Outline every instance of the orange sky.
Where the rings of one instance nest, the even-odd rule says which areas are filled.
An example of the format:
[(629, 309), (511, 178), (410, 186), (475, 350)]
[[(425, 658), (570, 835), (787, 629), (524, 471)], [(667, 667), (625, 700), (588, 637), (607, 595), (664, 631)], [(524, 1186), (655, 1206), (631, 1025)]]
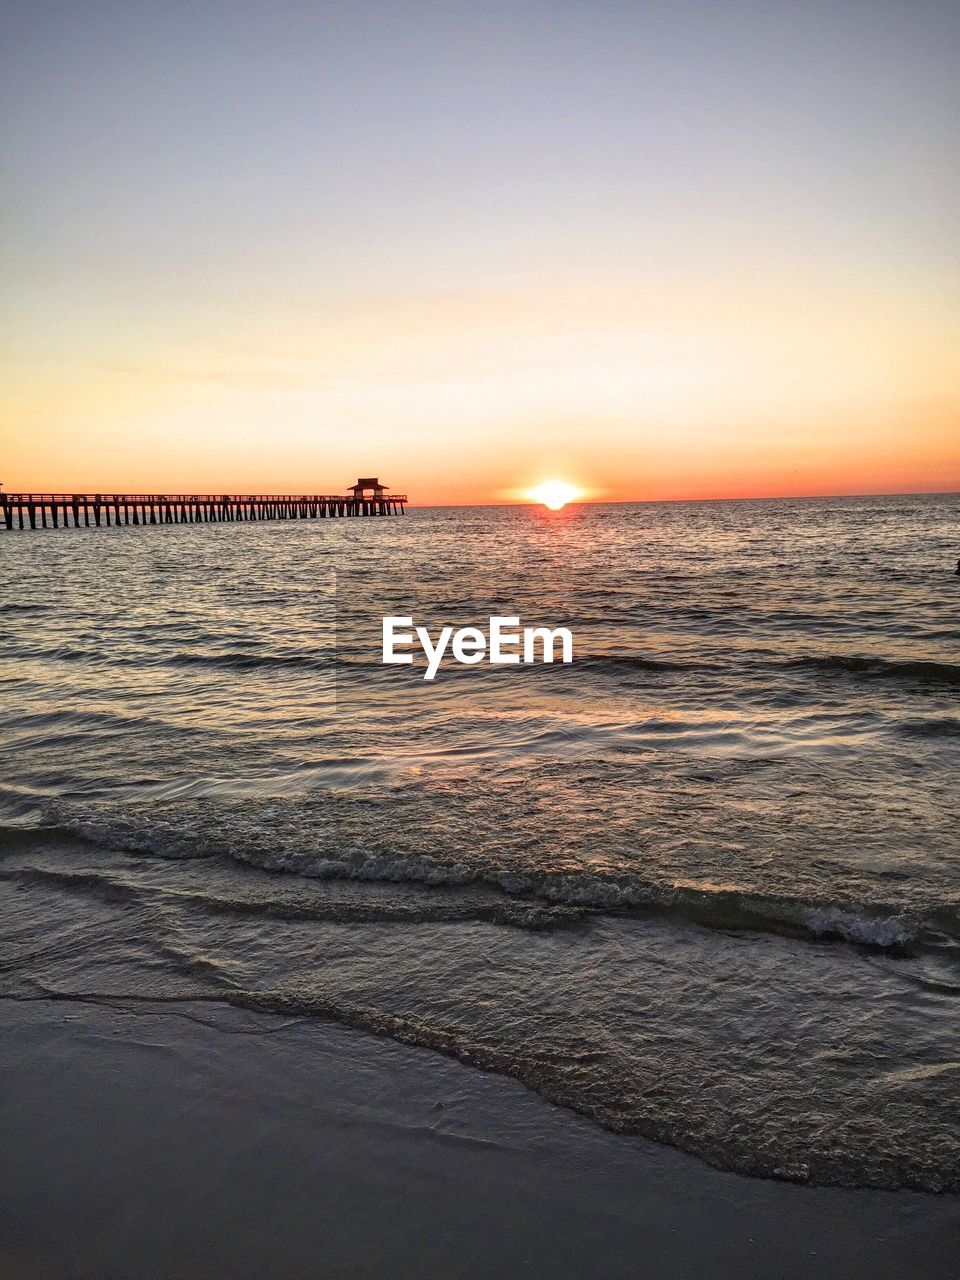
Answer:
[(512, 501), (546, 476), (561, 476), (602, 500), (960, 489), (960, 311), (955, 249), (957, 106), (948, 42), (955, 24), (949, 7), (875, 14), (867, 43), (853, 6), (808, 17), (797, 6), (718, 0), (686, 7), (601, 5), (386, 6), (369, 22), (350, 6), (251, 5), (240, 25), (220, 0), (164, 17), (133, 0), (121, 24), (111, 6), (94, 1), (52, 25), (28, 5), (17, 11), (1, 68), (10, 99), (3, 159), (6, 315), (0, 353), (0, 477), (8, 490), (340, 491), (359, 474), (376, 474), (420, 504)]
[(189, 333), (174, 316), (164, 326), (121, 315), (94, 317), (81, 329), (73, 325), (8, 365), (4, 388), (3, 480), (7, 488), (86, 490), (338, 491), (359, 474), (378, 474), (422, 504), (511, 501), (546, 475), (560, 475), (583, 487), (596, 500), (611, 500), (960, 489), (960, 387), (952, 356), (960, 347), (960, 329), (947, 312), (946, 299), (919, 324), (915, 313), (871, 296), (868, 283), (844, 282), (844, 308), (808, 278), (781, 280), (776, 297), (737, 274), (708, 296), (679, 275), (672, 282), (571, 280), (562, 291), (534, 281), (526, 292), (362, 299), (316, 315), (292, 306), (227, 320), (213, 331), (206, 316), (189, 317)]

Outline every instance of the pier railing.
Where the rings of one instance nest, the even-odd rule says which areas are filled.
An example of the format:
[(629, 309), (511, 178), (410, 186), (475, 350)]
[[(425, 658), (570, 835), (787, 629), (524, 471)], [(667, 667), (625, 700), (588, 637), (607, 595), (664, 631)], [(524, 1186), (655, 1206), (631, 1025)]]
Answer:
[(66, 493), (0, 493), (0, 507), (4, 529), (24, 528), (53, 527), (84, 527), (233, 522), (391, 515), (404, 513), (407, 498), (405, 494), (375, 494), (370, 496), (315, 494), (194, 494), (104, 493), (88, 494)]

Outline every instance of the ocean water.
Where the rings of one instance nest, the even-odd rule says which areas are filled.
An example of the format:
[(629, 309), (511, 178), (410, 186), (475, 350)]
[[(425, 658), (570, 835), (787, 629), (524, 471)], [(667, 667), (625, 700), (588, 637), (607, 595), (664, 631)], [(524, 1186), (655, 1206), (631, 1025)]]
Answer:
[[(573, 507), (556, 513), (527, 508), (413, 509), (403, 518), (28, 532), (1, 535), (3, 724), (0, 996), (20, 1000), (207, 1001), (344, 1022), (505, 1074), (608, 1127), (676, 1145), (718, 1166), (761, 1176), (850, 1185), (960, 1190), (960, 577), (960, 498), (931, 496)], [(433, 630), (517, 614), (525, 625), (570, 626), (576, 657), (571, 665), (444, 667), (430, 684), (420, 668), (379, 665), (380, 618), (405, 613)]]

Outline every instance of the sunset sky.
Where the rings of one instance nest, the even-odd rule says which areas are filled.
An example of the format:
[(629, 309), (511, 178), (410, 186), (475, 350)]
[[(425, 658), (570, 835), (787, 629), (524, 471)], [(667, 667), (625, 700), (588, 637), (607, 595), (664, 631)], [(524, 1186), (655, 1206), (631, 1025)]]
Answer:
[(377, 474), (421, 503), (500, 502), (553, 475), (607, 500), (960, 489), (960, 76), (960, 7), (953, 1), (796, 0), (413, 2), (7, 0), (0, 28), (0, 168), (4, 297), (0, 478), (8, 489), (339, 491), (359, 474)]

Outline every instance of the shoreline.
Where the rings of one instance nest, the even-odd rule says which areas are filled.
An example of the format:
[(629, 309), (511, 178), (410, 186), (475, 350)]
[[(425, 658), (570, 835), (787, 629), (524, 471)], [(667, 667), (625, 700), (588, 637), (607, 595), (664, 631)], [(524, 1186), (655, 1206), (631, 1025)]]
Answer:
[(960, 1234), (958, 1196), (808, 1186), (719, 1171), (676, 1149), (602, 1130), (581, 1116), (549, 1104), (515, 1080), (479, 1071), (444, 1056), (329, 1022), (267, 1014), (206, 1002), (150, 1009), (120, 1000), (107, 1003), (2, 1000), (8, 1033), (0, 1052), (5, 1105), (0, 1122), (0, 1269), (6, 1280), (127, 1280), (241, 1280), (245, 1277), (455, 1277), (549, 1276), (553, 1279), (687, 1276), (875, 1280), (921, 1274), (928, 1280), (951, 1280)]

